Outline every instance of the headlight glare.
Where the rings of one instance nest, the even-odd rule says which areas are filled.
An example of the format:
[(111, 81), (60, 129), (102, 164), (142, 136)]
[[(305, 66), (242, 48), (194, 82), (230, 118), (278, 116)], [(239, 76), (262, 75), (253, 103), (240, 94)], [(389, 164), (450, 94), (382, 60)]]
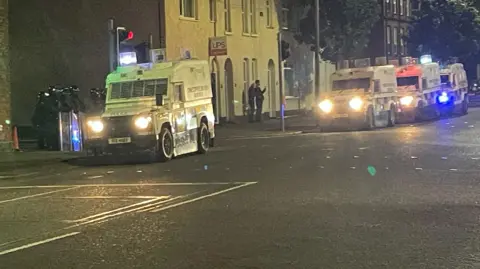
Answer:
[(137, 117), (135, 121), (135, 126), (140, 129), (147, 129), (150, 124), (152, 120), (152, 118), (150, 117)]
[(89, 120), (87, 123), (87, 124), (92, 131), (96, 133), (99, 133), (103, 131), (104, 127), (104, 125), (102, 121), (98, 120)]
[(400, 104), (404, 106), (408, 106), (411, 105), (414, 99), (413, 96), (405, 96), (401, 98), (400, 99)]
[(318, 105), (321, 110), (325, 113), (330, 113), (332, 111), (333, 107), (333, 103), (329, 100), (324, 100), (320, 102), (319, 105)]
[(356, 110), (360, 110), (363, 106), (363, 100), (359, 97), (355, 97), (350, 100), (349, 105), (352, 109)]

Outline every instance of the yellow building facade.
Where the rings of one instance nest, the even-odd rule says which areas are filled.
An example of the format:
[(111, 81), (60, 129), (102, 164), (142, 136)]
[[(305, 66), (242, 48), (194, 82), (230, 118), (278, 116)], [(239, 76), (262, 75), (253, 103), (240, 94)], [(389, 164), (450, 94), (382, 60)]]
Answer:
[[(164, 0), (160, 5), (160, 47), (165, 49), (167, 60), (175, 60), (183, 57), (188, 53), (193, 58), (208, 60), (211, 68), (213, 85), (215, 89), (215, 99), (217, 118), (229, 121), (234, 121), (247, 113), (247, 96), (248, 88), (256, 79), (260, 80), (262, 89), (266, 88), (264, 106), (264, 112), (274, 117), (280, 106), (278, 71), (278, 44), (277, 37), (279, 26), (275, 0)], [(211, 56), (210, 38), (221, 43), (226, 40), (226, 56), (224, 51), (216, 56)]]

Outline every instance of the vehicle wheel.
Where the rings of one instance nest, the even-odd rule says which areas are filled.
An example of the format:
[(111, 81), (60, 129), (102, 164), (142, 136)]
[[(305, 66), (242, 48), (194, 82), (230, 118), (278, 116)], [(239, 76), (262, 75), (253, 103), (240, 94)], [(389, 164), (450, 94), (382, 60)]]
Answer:
[(462, 115), (464, 115), (468, 114), (469, 105), (468, 104), (469, 102), (467, 94), (466, 96), (465, 94), (464, 99), (462, 103), (461, 111)]
[(158, 158), (161, 162), (166, 162), (172, 159), (174, 150), (173, 136), (171, 132), (168, 128), (164, 127), (163, 127), (160, 133), (158, 143), (159, 143), (158, 148), (157, 154)]
[(367, 113), (365, 121), (365, 129), (367, 130), (371, 130), (375, 128), (375, 124), (374, 113), (372, 107), (369, 107)]
[(210, 134), (208, 128), (208, 126), (203, 122), (201, 122), (201, 124), (199, 128), (198, 129), (198, 137), (197, 141), (198, 145), (198, 153), (204, 154), (208, 152), (210, 144)]
[(396, 123), (396, 117), (395, 106), (392, 105), (390, 108), (390, 110), (388, 116), (388, 125), (386, 126), (390, 127), (394, 127)]

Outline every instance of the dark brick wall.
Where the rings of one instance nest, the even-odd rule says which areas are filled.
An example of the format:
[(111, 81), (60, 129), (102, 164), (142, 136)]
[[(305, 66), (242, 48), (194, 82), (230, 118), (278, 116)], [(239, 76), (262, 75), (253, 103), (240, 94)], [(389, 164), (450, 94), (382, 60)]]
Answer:
[[(9, 14), (10, 18), (11, 70), (12, 107), (13, 121), (18, 124), (29, 124), (38, 91), (46, 89), (49, 85), (60, 84), (71, 84), (78, 85), (83, 92), (87, 93), (90, 88), (104, 86), (104, 80), (108, 70), (108, 47), (107, 22), (108, 18), (112, 17), (116, 18), (117, 23), (128, 27), (135, 31), (135, 42), (147, 41), (149, 32), (154, 35), (154, 42), (158, 42), (158, 14), (157, 1), (153, 0), (51, 0), (47, 1), (29, 0), (16, 1), (10, 1)], [(0, 92), (2, 86), (0, 76)]]

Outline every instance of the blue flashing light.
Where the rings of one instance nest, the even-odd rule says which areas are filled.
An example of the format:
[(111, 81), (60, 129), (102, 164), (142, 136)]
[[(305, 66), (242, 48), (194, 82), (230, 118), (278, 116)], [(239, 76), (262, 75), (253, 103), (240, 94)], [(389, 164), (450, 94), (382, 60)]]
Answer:
[(420, 58), (420, 63), (423, 64), (432, 63), (432, 56), (430, 55), (422, 55)]
[(439, 103), (440, 103), (444, 104), (448, 102), (449, 100), (448, 94), (446, 92), (442, 92), (442, 93), (438, 98)]

